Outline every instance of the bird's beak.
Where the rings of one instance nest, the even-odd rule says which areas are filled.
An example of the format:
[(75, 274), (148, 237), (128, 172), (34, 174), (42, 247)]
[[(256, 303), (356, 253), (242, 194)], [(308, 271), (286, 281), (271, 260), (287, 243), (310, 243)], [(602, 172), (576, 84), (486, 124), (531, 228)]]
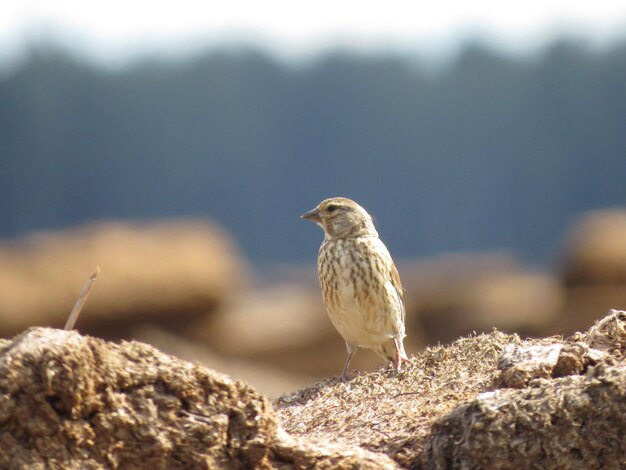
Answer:
[(320, 212), (318, 208), (316, 208), (312, 210), (302, 215), (301, 214), (301, 218), (310, 220), (314, 222), (318, 223), (321, 221)]

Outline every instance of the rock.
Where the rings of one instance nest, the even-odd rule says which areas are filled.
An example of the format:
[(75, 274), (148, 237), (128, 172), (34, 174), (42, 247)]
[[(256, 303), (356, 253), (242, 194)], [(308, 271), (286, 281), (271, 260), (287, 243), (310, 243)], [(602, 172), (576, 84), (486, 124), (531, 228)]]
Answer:
[(532, 380), (539, 379), (545, 379), (577, 374), (585, 372), (589, 366), (597, 364), (606, 358), (606, 354), (599, 350), (591, 348), (584, 342), (570, 342), (566, 343), (554, 342), (549, 342), (545, 344), (536, 344), (523, 346), (516, 344), (507, 345), (498, 361), (498, 368), (501, 372), (498, 383), (502, 387), (523, 388), (529, 385)]
[(125, 337), (135, 324), (148, 322), (164, 325), (173, 330), (181, 328), (191, 319), (212, 312), (244, 282), (247, 269), (229, 237), (214, 225), (199, 221), (162, 221), (151, 223), (103, 223), (64, 231), (40, 233), (16, 242), (5, 242), (0, 245), (0, 335), (9, 336), (29, 326), (62, 326), (85, 281), (98, 264), (102, 270), (78, 322), (78, 329), (107, 337)]
[(388, 457), (351, 446), (316, 442), (287, 436), (278, 426), (275, 413), (267, 400), (248, 385), (213, 371), (170, 357), (147, 345), (135, 342), (115, 344), (69, 332), (43, 328), (33, 328), (10, 340), (0, 342), (0, 468), (12, 469), (21, 468), (107, 469), (112, 468), (157, 469), (308, 468), (397, 468)]
[(584, 469), (599, 468), (614, 469), (623, 468), (626, 442), (626, 368), (623, 364), (619, 367), (599, 366), (583, 376), (576, 375), (558, 379), (541, 381), (533, 387), (517, 390), (508, 389), (485, 392), (438, 421), (426, 443), (421, 463), (423, 469), (452, 468), (487, 468), (508, 469), (531, 468), (553, 469), (576, 468)]

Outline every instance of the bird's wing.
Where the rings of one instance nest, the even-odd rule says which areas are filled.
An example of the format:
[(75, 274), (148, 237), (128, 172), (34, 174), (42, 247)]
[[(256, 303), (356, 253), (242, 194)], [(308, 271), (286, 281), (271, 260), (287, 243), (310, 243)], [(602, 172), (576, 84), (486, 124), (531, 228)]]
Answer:
[(405, 322), (406, 312), (403, 297), (403, 289), (401, 283), (399, 274), (395, 264), (391, 261), (390, 271), (391, 283), (396, 293), (401, 310), (402, 323), (404, 326)]
[(406, 312), (403, 297), (403, 291), (399, 274), (391, 256), (386, 247), (378, 237), (375, 244), (376, 250), (370, 255), (378, 257), (384, 270), (387, 271), (384, 275), (386, 279), (383, 281), (389, 301), (399, 310), (400, 316), (395, 323), (395, 327), (402, 336), (404, 336)]

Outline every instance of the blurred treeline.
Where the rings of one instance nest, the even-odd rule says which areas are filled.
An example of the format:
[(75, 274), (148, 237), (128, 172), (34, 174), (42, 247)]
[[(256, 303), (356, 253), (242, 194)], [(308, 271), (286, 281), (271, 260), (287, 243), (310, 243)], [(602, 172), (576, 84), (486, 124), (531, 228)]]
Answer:
[(161, 216), (205, 215), (224, 223), (255, 262), (314, 260), (321, 232), (297, 218), (324, 197), (341, 194), (358, 200), (375, 215), (382, 235), (395, 256), (421, 256), (448, 250), (514, 249), (533, 261), (548, 260), (575, 215), (591, 208), (626, 204), (626, 42), (596, 51), (579, 42), (559, 41), (530, 57), (508, 56), (481, 45), (466, 46), (453, 61), (435, 70), (406, 55), (362, 56), (336, 52), (302, 65), (285, 64), (267, 54), (248, 50), (213, 52), (183, 61), (144, 61), (117, 71), (102, 69), (57, 51), (34, 52), (22, 65), (0, 78), (0, 236), (11, 237), (33, 229), (64, 226), (101, 218), (149, 218)]

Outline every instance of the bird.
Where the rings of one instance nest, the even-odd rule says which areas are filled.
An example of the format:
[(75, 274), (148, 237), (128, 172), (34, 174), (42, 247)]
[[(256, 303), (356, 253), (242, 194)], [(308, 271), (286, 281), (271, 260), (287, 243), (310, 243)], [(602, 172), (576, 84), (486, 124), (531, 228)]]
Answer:
[(341, 376), (345, 378), (351, 361), (358, 348), (370, 349), (386, 361), (393, 361), (396, 370), (400, 373), (402, 363), (413, 363), (406, 354), (403, 343), (405, 336), (405, 310), (402, 287), (398, 271), (387, 248), (380, 239), (372, 218), (365, 209), (353, 200), (343, 197), (333, 197), (324, 200), (301, 217), (319, 225), (324, 230), (324, 238), (318, 253), (318, 275), (323, 299), (330, 321), (346, 342), (347, 357)]

